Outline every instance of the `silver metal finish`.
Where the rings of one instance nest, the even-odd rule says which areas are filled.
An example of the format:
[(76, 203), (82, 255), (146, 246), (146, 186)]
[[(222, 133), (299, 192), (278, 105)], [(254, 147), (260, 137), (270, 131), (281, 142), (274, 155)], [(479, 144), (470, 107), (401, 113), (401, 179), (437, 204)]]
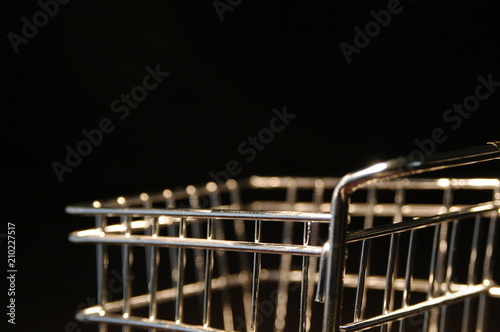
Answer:
[[(257, 331), (258, 321), (259, 294), (260, 279), (261, 267), (261, 253), (255, 251), (253, 261), (252, 286), (252, 307), (250, 324), (250, 331), (252, 332)], [(255, 236), (254, 234), (255, 243), (260, 243), (262, 223), (260, 220), (256, 220), (255, 223)]]
[[(107, 299), (106, 289), (108, 268), (108, 258), (106, 248), (103, 244), (97, 244), (96, 247), (97, 279), (97, 304), (101, 309), (106, 305)], [(104, 230), (106, 226), (106, 217), (102, 216), (96, 216), (96, 229), (101, 237), (104, 235)], [(98, 331), (102, 332), (107, 330), (107, 326), (104, 324), (99, 324)], [(97, 205), (101, 203), (96, 202)]]
[[(284, 330), (286, 321), (288, 298), (288, 290), (290, 282), (289, 278), (291, 269), (292, 257), (291, 255), (282, 255), (280, 258), (280, 273), (281, 277), (278, 286), (278, 293), (276, 313), (274, 331), (279, 332)], [(293, 205), (297, 200), (297, 183), (296, 179), (288, 179), (287, 184), (287, 191), (286, 196), (287, 210), (293, 210)], [(293, 230), (293, 223), (288, 222), (283, 225), (283, 230), (282, 243), (288, 243), (292, 242)]]
[[(147, 264), (147, 268), (149, 272), (148, 285), (149, 294), (150, 298), (149, 311), (149, 319), (153, 320), (157, 318), (157, 302), (156, 297), (158, 289), (158, 273), (159, 257), (158, 252), (159, 248), (155, 247), (151, 247), (149, 253)], [(158, 231), (157, 218), (153, 218), (151, 225), (151, 236), (155, 237), (158, 236)], [(150, 332), (155, 332), (156, 330), (150, 328)]]
[[(302, 277), (300, 299), (300, 311), (299, 332), (305, 332), (307, 329), (307, 302), (309, 289), (308, 288), (309, 282), (310, 256), (304, 256), (302, 262)], [(312, 226), (311, 222), (304, 223), (304, 236), (303, 241), (305, 246), (309, 245), (311, 236), (311, 230)]]
[[(185, 248), (179, 247), (178, 251), (177, 266), (176, 290), (177, 292), (176, 296), (175, 309), (175, 323), (178, 324), (182, 323), (183, 316), (184, 292), (183, 294), (184, 286), (184, 273), (186, 262), (185, 252)], [(186, 235), (186, 230), (185, 219), (181, 218), (179, 225), (179, 239), (183, 240)]]
[[(402, 298), (402, 307), (405, 308), (410, 306), (411, 290), (413, 276), (413, 272), (416, 248), (416, 231), (411, 229), (410, 234), (407, 259), (406, 263), (405, 276), (405, 281), (403, 293)], [(400, 325), (399, 331), (404, 332), (405, 328), (406, 320), (401, 320)]]
[[(223, 312), (224, 330), (234, 330), (233, 311), (232, 312), (231, 299), (229, 289), (225, 288), (222, 292), (223, 302)], [(220, 194), (218, 186), (215, 183), (211, 182), (206, 185), (206, 188), (209, 192), (210, 204), (212, 207), (216, 207), (220, 205)], [(225, 251), (217, 251), (218, 259), (220, 262), (219, 267), (219, 271), (220, 275), (226, 277), (230, 274), (229, 269), (229, 265), (226, 253)], [(224, 230), (223, 226), (220, 222), (216, 222), (214, 228), (215, 226), (215, 233), (217, 238), (222, 239), (224, 238)]]
[[(133, 262), (133, 255), (130, 245), (124, 244), (122, 248), (122, 277), (124, 286), (123, 289), (123, 303), (122, 314), (123, 318), (127, 319), (131, 314), (131, 310), (129, 301), (131, 296), (131, 289), (132, 285), (131, 280), (131, 266)], [(128, 216), (121, 216), (122, 223), (125, 227), (125, 232), (124, 237), (129, 237), (131, 233), (131, 218)], [(125, 325), (122, 330), (124, 332), (130, 332), (130, 327)]]
[[(378, 164), (340, 178), (253, 177), (244, 181), (210, 182), (203, 186), (168, 189), (158, 194), (146, 194), (66, 207), (68, 213), (95, 217), (95, 228), (70, 233), (69, 241), (96, 245), (97, 278), (97, 305), (80, 311), (76, 317), (80, 321), (97, 323), (99, 332), (107, 332), (110, 325), (117, 325), (127, 332), (140, 328), (152, 331), (319, 331), (328, 332), (372, 330), (397, 331), (419, 330), (426, 332), (468, 331), (487, 332), (488, 297), (500, 295), (500, 289), (493, 279), (498, 214), (500, 207), (500, 180), (482, 178), (458, 179), (447, 178), (431, 179), (408, 178), (415, 174), (498, 159), (500, 142), (443, 154), (436, 154), (418, 162), (402, 158)], [(109, 273), (118, 264), (123, 287), (121, 298), (107, 297)], [(147, 293), (133, 297), (136, 279), (132, 274), (143, 263), (146, 269)], [(494, 198), (483, 203), (473, 194), (457, 199), (461, 191)], [(144, 246), (145, 261), (132, 255)], [(121, 248), (121, 260), (110, 254), (114, 247)], [(461, 318), (451, 317), (458, 304), (462, 314)], [(313, 293), (319, 303), (313, 304)]]

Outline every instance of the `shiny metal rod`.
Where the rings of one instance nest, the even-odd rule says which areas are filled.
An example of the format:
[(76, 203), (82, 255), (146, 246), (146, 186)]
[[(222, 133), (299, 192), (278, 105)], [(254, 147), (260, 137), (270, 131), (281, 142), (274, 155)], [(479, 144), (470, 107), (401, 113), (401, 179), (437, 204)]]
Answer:
[[(257, 331), (258, 323), (259, 296), (260, 275), (261, 269), (261, 253), (254, 253), (253, 271), (252, 280), (252, 303), (250, 331), (253, 332)], [(259, 243), (261, 238), (262, 226), (262, 222), (259, 220), (255, 220), (255, 243)]]
[[(481, 228), (481, 216), (476, 216), (474, 223), (474, 229), (472, 239), (471, 251), (470, 256), (468, 270), (467, 279), (467, 283), (470, 287), (475, 284), (476, 274), (475, 272), (477, 267), (478, 245)], [(464, 306), (462, 322), (462, 332), (469, 332), (471, 323), (471, 299), (466, 299), (464, 302)]]
[(211, 240), (194, 238), (174, 237), (158, 237), (154, 238), (146, 236), (134, 235), (127, 237), (123, 235), (110, 234), (103, 238), (98, 236), (92, 229), (92, 232), (83, 231), (72, 233), (69, 238), (71, 242), (80, 243), (100, 243), (112, 245), (156, 246), (159, 247), (169, 247), (205, 249), (224, 250), (228, 250), (238, 252), (244, 252), (297, 255), (316, 256), (320, 256), (322, 251), (322, 247), (316, 246), (307, 246), (296, 244), (289, 244), (267, 243), (242, 241), (220, 240)]
[[(450, 244), (448, 248), (448, 254), (446, 266), (445, 285), (445, 291), (448, 296), (451, 292), (451, 287), (452, 279), (454, 275), (455, 266), (456, 248), (457, 244), (458, 228), (458, 220), (454, 220), (452, 223), (452, 228), (450, 238)], [(441, 309), (440, 318), (440, 331), (446, 331), (447, 319), (448, 308), (445, 304)]]
[[(307, 304), (309, 279), (310, 257), (304, 255), (302, 265), (302, 267), (301, 293), (300, 294), (300, 306), (299, 313), (300, 311), (299, 324), (299, 332), (305, 332), (308, 330), (307, 321)], [(309, 245), (311, 238), (311, 230), (312, 226), (310, 222), (304, 224), (304, 231), (303, 242), (305, 246)]]
[[(97, 281), (97, 304), (102, 308), (103, 312), (107, 301), (107, 290), (106, 286), (107, 284), (108, 262), (108, 257), (106, 247), (102, 244), (96, 245), (96, 249)], [(96, 228), (100, 234), (100, 236), (104, 236), (104, 232), (107, 222), (106, 216), (96, 216)], [(107, 332), (107, 324), (101, 323), (98, 327), (98, 332)]]
[(358, 276), (358, 285), (356, 291), (356, 295), (354, 315), (353, 321), (358, 322), (363, 316), (363, 304), (366, 294), (365, 295), (366, 289), (365, 284), (367, 273), (368, 256), (369, 256), (371, 240), (363, 240), (362, 245), (360, 262)]
[[(225, 330), (231, 331), (234, 330), (233, 313), (231, 302), (231, 295), (228, 288), (222, 291), (222, 309), (224, 326)], [(205, 187), (208, 192), (211, 207), (213, 208), (221, 205), (221, 201), (219, 188), (215, 182), (209, 182)], [(230, 274), (229, 269), (229, 265), (226, 251), (216, 251), (218, 262), (220, 277), (226, 277)], [(224, 229), (221, 222), (213, 222), (214, 224), (215, 237), (224, 240), (225, 238)]]
[(236, 210), (202, 209), (159, 209), (153, 208), (149, 209), (143, 208), (98, 208), (82, 206), (68, 206), (65, 211), (70, 214), (120, 216), (126, 215), (141, 216), (159, 216), (174, 217), (197, 218), (228, 219), (258, 220), (265, 221), (294, 221), (301, 222), (306, 221), (329, 222), (331, 218), (330, 213), (321, 213), (317, 212), (313, 213), (306, 212), (284, 211), (248, 211)]
[(459, 220), (474, 217), (478, 214), (487, 214), (491, 212), (494, 212), (500, 208), (500, 199), (499, 201), (489, 202), (465, 208), (455, 212), (446, 213), (430, 217), (416, 218), (410, 220), (406, 220), (402, 223), (382, 225), (368, 229), (362, 229), (349, 232), (346, 236), (347, 243), (350, 243), (372, 238), (380, 237), (411, 230), (425, 228), (425, 227), (443, 223), (443, 225), (451, 220)]
[[(151, 250), (147, 267), (149, 274), (148, 286), (150, 299), (149, 304), (149, 319), (152, 320), (156, 319), (157, 315), (157, 301), (156, 297), (158, 289), (158, 276), (159, 254), (159, 248), (155, 247), (151, 247), (150, 250)], [(155, 237), (158, 236), (158, 218), (155, 217), (151, 219), (151, 236)], [(156, 330), (150, 328), (150, 332), (155, 332)]]
[[(210, 319), (211, 297), (212, 286), (213, 264), (213, 260), (214, 256), (213, 254), (213, 250), (206, 250), (205, 267), (205, 275), (203, 301), (203, 326), (207, 328), (210, 324)], [(207, 240), (212, 240), (214, 233), (213, 219), (208, 219), (207, 224)]]
[[(410, 231), (410, 235), (408, 249), (408, 254), (406, 263), (405, 274), (405, 283), (403, 292), (402, 303), (402, 307), (407, 307), (410, 305), (411, 293), (411, 285), (413, 277), (413, 272), (415, 256), (416, 248), (416, 241), (417, 235), (416, 230)], [(405, 332), (405, 325), (406, 321), (402, 320), (400, 323), (399, 332)]]
[[(285, 328), (286, 322), (289, 286), (290, 282), (289, 277), (291, 268), (292, 258), (290, 255), (282, 255), (280, 259), (280, 275), (282, 276), (278, 284), (278, 294), (274, 327), (274, 332), (281, 332)], [(297, 180), (291, 177), (285, 184), (287, 189), (286, 196), (286, 207), (288, 210), (292, 210), (297, 200)], [(282, 243), (288, 244), (292, 242), (293, 232), (293, 224), (287, 221), (283, 226), (283, 230)]]
[[(133, 259), (133, 256), (131, 248), (129, 245), (124, 245), (122, 248), (122, 267), (123, 289), (123, 307), (122, 314), (125, 319), (131, 315), (129, 298), (131, 297), (131, 267)], [(122, 219), (126, 229), (124, 236), (126, 237), (130, 236), (131, 232), (131, 217), (125, 216)], [(123, 326), (122, 331), (125, 332), (130, 332), (130, 326)]]
[[(483, 267), (482, 276), (483, 283), (491, 283), (493, 276), (493, 259), (495, 259), (496, 254), (494, 251), (494, 246), (497, 233), (497, 225), (498, 211), (491, 216), (489, 223), (487, 239), (485, 251), (485, 255), (483, 263)], [(476, 327), (476, 331), (482, 332), (486, 330), (487, 326), (486, 321), (488, 310), (488, 294), (482, 294), (479, 300), (478, 317)], [(500, 187), (496, 187), (493, 194), (493, 199), (494, 199), (500, 196)]]
[(435, 308), (438, 308), (444, 305), (449, 305), (463, 300), (470, 297), (474, 297), (487, 292), (491, 286), (481, 285), (477, 285), (465, 288), (456, 292), (431, 299), (431, 300), (392, 311), (390, 313), (369, 318), (359, 322), (354, 322), (340, 326), (339, 327), (339, 331), (344, 332), (350, 332), (367, 330), (393, 321), (413, 316)]
[(339, 329), (342, 312), (342, 301), (343, 279), (345, 266), (347, 225), (349, 217), (349, 203), (351, 194), (357, 189), (381, 181), (404, 177), (425, 172), (481, 162), (500, 158), (500, 142), (492, 142), (487, 145), (443, 153), (437, 153), (427, 157), (423, 160), (413, 161), (409, 158), (400, 158), (377, 164), (357, 172), (348, 174), (341, 179), (335, 188), (332, 200), (332, 218), (329, 231), (329, 240), (331, 247), (331, 253), (328, 258), (326, 269), (325, 302), (322, 332), (331, 332)]
[[(393, 293), (393, 285), (395, 277), (395, 272), (396, 262), (399, 240), (399, 234), (392, 234), (390, 237), (389, 257), (387, 267), (385, 282), (385, 288), (383, 300), (383, 314), (390, 312)], [(381, 326), (380, 332), (385, 332), (390, 325), (385, 324)]]
[[(178, 324), (182, 323), (183, 319), (183, 315), (184, 295), (183, 290), (184, 280), (184, 276), (186, 261), (186, 255), (185, 251), (186, 249), (182, 247), (178, 249), (177, 267), (176, 290), (175, 315), (175, 322)], [(182, 218), (179, 224), (179, 239), (183, 239), (186, 234), (186, 229), (185, 220), (186, 219)]]

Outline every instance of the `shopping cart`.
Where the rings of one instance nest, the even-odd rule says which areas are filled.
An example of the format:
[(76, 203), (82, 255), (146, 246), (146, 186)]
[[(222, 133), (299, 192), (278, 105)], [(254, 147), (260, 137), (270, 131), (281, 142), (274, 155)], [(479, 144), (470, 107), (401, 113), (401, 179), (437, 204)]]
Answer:
[(94, 243), (97, 249), (97, 305), (82, 310), (75, 315), (79, 321), (97, 323), (99, 331), (131, 330), (168, 331), (409, 331), (487, 331), (486, 323), (497, 310), (487, 305), (500, 291), (494, 280), (494, 256), (498, 210), (500, 206), (500, 183), (498, 179), (475, 178), (465, 179), (449, 178), (427, 179), (408, 176), (431, 171), (499, 159), (500, 142), (427, 157), (423, 160), (401, 158), (381, 163), (340, 178), (252, 177), (244, 181), (229, 181), (147, 194), (66, 207), (68, 213), (95, 217), (96, 228), (71, 233), (68, 239), (76, 243)]

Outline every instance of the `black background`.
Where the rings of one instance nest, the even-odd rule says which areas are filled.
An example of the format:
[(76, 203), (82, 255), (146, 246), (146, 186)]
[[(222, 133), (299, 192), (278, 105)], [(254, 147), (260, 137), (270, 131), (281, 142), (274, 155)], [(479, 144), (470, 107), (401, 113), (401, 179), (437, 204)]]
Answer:
[[(21, 33), (23, 15), (30, 19), (40, 8), (35, 1), (2, 1), (2, 149), (2, 233), (8, 221), (17, 224), (17, 331), (63, 331), (79, 304), (95, 294), (94, 247), (69, 244), (68, 232), (89, 227), (93, 220), (66, 215), (63, 209), (67, 204), (209, 181), (209, 172), (223, 170), (230, 159), (241, 161), (241, 178), (251, 175), (337, 176), (381, 160), (412, 152), (416, 147), (414, 140), (429, 138), (433, 129), (442, 127), (448, 138), (437, 147), (439, 151), (500, 139), (498, 130), (500, 91), (494, 93), (455, 130), (443, 120), (443, 112), (473, 93), (480, 75), (500, 81), (499, 14), (492, 5), (476, 2), (427, 5), (421, 1), (403, 1), (403, 10), (348, 64), (338, 45), (344, 41), (353, 45), (354, 26), (362, 27), (372, 19), (369, 11), (385, 9), (388, 1), (244, 1), (220, 20), (211, 1), (72, 1), (60, 7), (59, 13), (15, 54), (6, 36), (8, 32)], [(94, 129), (105, 116), (112, 119), (117, 128), (59, 183), (50, 163), (64, 161), (67, 145), (74, 148), (83, 138), (82, 129)], [(147, 66), (156, 67), (171, 74), (122, 122), (110, 109), (111, 102), (142, 82)], [(248, 164), (236, 149), (249, 135), (256, 135), (273, 118), (272, 108), (284, 108), (298, 116)], [(473, 176), (498, 176), (495, 161)], [(81, 323), (82, 331), (93, 330)]]

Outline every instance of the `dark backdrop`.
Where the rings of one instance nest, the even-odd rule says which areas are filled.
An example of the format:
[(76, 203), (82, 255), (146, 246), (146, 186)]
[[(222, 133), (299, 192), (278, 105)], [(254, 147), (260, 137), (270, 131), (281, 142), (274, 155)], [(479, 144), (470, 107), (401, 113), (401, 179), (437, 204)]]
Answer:
[[(420, 1), (402, 1), (389, 23), (347, 60), (339, 45), (344, 42), (354, 46), (355, 26), (363, 30), (373, 18), (369, 11), (387, 9), (389, 1), (243, 1), (219, 17), (212, 1), (70, 1), (38, 29), (38, 33), (19, 45), (17, 54), (9, 38), (9, 31), (21, 36), (25, 17), (31, 22), (41, 7), (36, 1), (6, 1), (2, 3), (2, 161), (2, 233), (8, 221), (17, 224), (17, 331), (63, 331), (79, 304), (94, 293), (94, 248), (74, 245), (67, 241), (68, 232), (91, 226), (92, 220), (65, 215), (64, 207), (71, 203), (209, 181), (209, 172), (223, 170), (232, 158), (241, 164), (240, 178), (254, 174), (273, 175), (338, 176), (374, 162), (418, 150), (415, 140), (429, 139), (434, 128), (442, 128), (447, 138), (436, 146), (440, 151), (500, 139), (498, 130), (500, 91), (494, 92), (460, 123), (443, 120), (446, 110), (474, 93), (480, 75), (500, 82), (499, 15), (493, 6), (476, 2), (426, 5)], [(65, 163), (67, 145), (74, 150), (85, 137), (82, 131), (96, 129), (103, 118), (110, 118), (114, 129), (59, 181), (52, 163)], [(297, 116), (248, 163), (238, 149), (239, 144), (269, 125), (274, 109), (284, 109)], [(171, 73), (122, 120), (112, 110), (112, 102), (142, 83), (148, 67), (155, 68)], [(482, 169), (481, 176), (497, 176), (498, 162)], [(82, 330), (91, 330), (81, 323)]]

